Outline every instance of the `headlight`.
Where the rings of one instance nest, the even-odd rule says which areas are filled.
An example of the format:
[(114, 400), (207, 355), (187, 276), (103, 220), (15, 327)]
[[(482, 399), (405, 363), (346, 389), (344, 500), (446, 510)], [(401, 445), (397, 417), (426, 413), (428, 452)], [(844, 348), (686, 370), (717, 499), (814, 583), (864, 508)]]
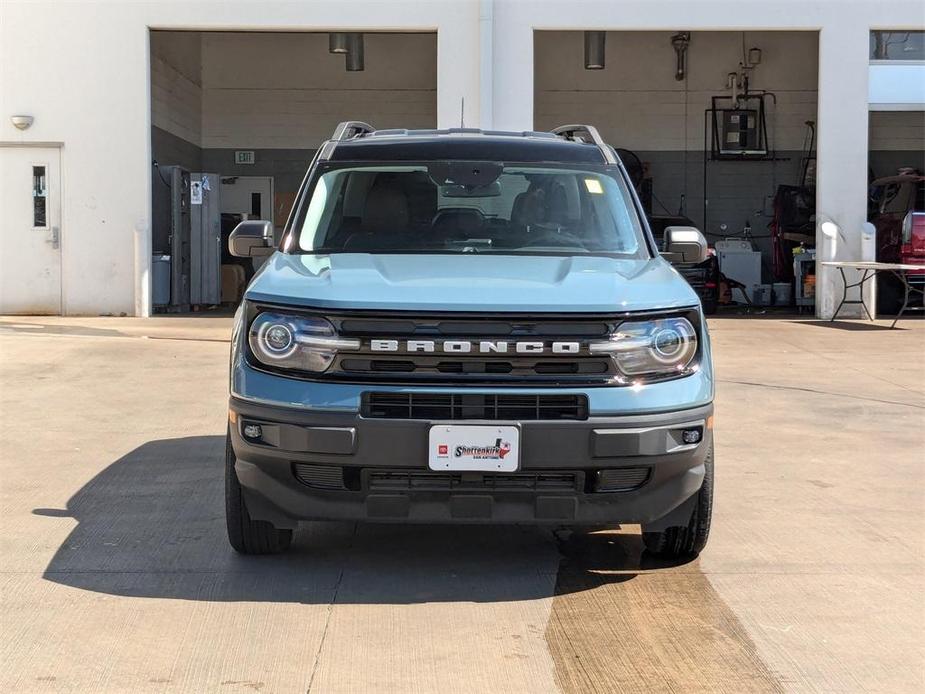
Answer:
[(591, 343), (590, 352), (609, 354), (621, 372), (628, 376), (656, 376), (684, 375), (690, 371), (697, 349), (696, 331), (691, 323), (684, 318), (668, 318), (644, 321), (629, 321), (621, 324), (615, 334), (606, 342)]
[(252, 353), (262, 364), (279, 368), (319, 373), (325, 371), (332, 363), (339, 349), (360, 349), (360, 340), (339, 338), (332, 324), (321, 318), (266, 312), (262, 312), (255, 318), (249, 329), (248, 340)]

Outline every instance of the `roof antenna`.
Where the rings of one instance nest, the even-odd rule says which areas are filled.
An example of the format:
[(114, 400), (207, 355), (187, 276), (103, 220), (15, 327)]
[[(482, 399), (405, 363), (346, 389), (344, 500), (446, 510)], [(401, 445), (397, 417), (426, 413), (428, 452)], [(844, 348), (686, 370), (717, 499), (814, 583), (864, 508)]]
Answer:
[(463, 96), (461, 99), (460, 126), (460, 128), (465, 128), (464, 121), (464, 104), (465, 100)]

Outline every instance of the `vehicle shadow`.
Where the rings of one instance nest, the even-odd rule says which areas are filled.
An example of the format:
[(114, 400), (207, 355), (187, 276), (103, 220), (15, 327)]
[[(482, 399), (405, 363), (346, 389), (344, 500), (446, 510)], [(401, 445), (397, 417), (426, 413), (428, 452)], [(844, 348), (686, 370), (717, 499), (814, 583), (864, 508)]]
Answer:
[(611, 533), (574, 533), (515, 526), (422, 526), (311, 522), (298, 531), (291, 552), (282, 556), (246, 557), (233, 553), (225, 537), (223, 497), (223, 435), (151, 440), (112, 463), (72, 496), (65, 509), (34, 509), (36, 515), (73, 517), (78, 523), (54, 555), (43, 575), (46, 580), (90, 591), (125, 596), (217, 601), (263, 601), (305, 603), (355, 603), (400, 604), (442, 601), (488, 602), (536, 599), (630, 580), (641, 570), (661, 567), (646, 557), (638, 535)]

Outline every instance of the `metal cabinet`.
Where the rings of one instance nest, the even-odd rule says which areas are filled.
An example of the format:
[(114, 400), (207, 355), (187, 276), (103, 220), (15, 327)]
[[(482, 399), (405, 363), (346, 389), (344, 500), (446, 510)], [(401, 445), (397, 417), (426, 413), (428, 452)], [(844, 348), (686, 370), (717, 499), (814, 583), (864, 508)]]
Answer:
[(815, 272), (816, 254), (814, 249), (809, 249), (801, 253), (795, 253), (793, 257), (794, 267), (794, 302), (800, 311), (805, 307), (814, 308), (815, 300), (816, 277)]
[(195, 305), (216, 305), (221, 303), (221, 212), (220, 195), (221, 187), (218, 173), (193, 173), (190, 177), (190, 208), (191, 212), (190, 247), (190, 304)]

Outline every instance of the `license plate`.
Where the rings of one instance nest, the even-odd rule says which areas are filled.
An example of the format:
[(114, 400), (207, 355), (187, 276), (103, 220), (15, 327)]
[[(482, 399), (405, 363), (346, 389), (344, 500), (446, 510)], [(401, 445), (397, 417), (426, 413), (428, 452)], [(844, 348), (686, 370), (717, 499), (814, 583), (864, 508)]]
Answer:
[(435, 425), (430, 428), (428, 464), (431, 470), (499, 472), (511, 472), (518, 470), (520, 453), (519, 446), (520, 429), (515, 426), (461, 425)]

